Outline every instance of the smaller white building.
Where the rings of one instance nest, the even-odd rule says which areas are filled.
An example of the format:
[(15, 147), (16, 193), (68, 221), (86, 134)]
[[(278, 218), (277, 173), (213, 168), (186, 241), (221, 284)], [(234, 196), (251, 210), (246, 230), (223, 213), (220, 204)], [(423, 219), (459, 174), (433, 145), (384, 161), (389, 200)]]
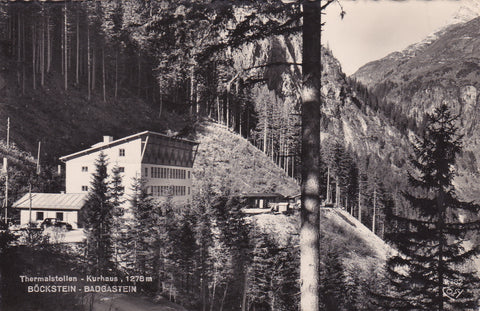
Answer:
[(28, 192), (20, 199), (14, 203), (13, 208), (20, 210), (20, 225), (25, 225), (31, 222), (37, 224), (41, 223), (45, 218), (55, 218), (59, 220), (71, 224), (73, 229), (77, 229), (80, 226), (78, 216), (79, 212), (84, 205), (87, 197), (87, 193), (32, 193), (31, 196)]

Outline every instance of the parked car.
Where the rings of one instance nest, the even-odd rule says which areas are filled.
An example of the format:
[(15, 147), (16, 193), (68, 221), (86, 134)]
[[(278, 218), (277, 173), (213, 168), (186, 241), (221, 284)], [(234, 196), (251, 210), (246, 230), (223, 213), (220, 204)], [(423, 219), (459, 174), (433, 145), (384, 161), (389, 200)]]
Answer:
[(56, 227), (61, 228), (67, 230), (72, 230), (72, 225), (55, 218), (47, 218), (43, 220), (44, 221), (40, 224), (40, 228), (43, 229), (45, 229), (49, 227)]

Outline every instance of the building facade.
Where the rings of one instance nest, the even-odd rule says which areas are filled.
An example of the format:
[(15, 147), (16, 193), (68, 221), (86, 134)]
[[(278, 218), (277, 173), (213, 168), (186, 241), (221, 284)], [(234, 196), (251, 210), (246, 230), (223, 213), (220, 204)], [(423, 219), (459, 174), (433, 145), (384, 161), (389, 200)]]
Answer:
[(81, 224), (78, 217), (78, 213), (83, 206), (87, 197), (87, 194), (79, 193), (68, 194), (62, 193), (27, 193), (20, 199), (14, 203), (13, 208), (18, 209), (20, 213), (20, 225), (24, 225), (31, 223), (38, 225), (48, 218), (54, 218), (71, 225), (73, 229), (78, 228)]
[(109, 136), (104, 136), (103, 142), (97, 143), (90, 148), (59, 158), (65, 163), (66, 173), (66, 193), (88, 193), (97, 160), (102, 152), (106, 155), (108, 173), (111, 174), (113, 168), (117, 165), (122, 175), (122, 181), (125, 191), (125, 199), (129, 199), (133, 193), (132, 186), (135, 180), (140, 178), (144, 181), (146, 189), (155, 199), (161, 200), (170, 196), (176, 203), (190, 203), (192, 196), (192, 169), (199, 143), (189, 140), (176, 138), (150, 131), (146, 131), (116, 140)]

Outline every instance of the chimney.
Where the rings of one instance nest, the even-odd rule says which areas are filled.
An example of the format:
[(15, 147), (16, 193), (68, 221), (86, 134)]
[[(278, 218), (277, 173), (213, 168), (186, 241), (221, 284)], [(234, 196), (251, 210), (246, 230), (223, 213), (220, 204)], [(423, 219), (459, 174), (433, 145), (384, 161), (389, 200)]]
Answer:
[(103, 143), (107, 144), (108, 143), (112, 142), (113, 141), (113, 137), (111, 136), (103, 136)]

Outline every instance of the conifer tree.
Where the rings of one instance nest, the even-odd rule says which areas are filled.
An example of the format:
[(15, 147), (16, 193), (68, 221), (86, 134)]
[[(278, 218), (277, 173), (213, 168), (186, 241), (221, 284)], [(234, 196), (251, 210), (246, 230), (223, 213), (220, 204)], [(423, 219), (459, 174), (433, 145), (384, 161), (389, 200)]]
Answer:
[(177, 290), (185, 296), (190, 296), (189, 301), (184, 302), (191, 304), (194, 299), (195, 301), (196, 289), (194, 286), (194, 282), (193, 277), (195, 264), (195, 253), (197, 253), (197, 249), (194, 226), (195, 228), (195, 220), (191, 211), (185, 210), (179, 217), (177, 220), (177, 228), (172, 232), (173, 234), (171, 240), (176, 242), (171, 246), (173, 247), (171, 257), (177, 272), (175, 278)]
[(212, 213), (210, 199), (211, 192), (207, 191), (202, 197), (198, 196), (191, 207), (196, 219), (195, 231), (197, 243), (197, 269), (196, 274), (199, 279), (200, 293), (200, 298), (202, 302), (202, 310), (206, 310), (208, 297), (208, 288), (209, 280), (213, 272), (213, 262), (217, 259), (210, 257), (210, 249), (213, 245), (212, 223)]
[(228, 273), (229, 290), (225, 298), (225, 305), (231, 306), (239, 310), (246, 310), (246, 299), (248, 286), (248, 282), (245, 282), (249, 275), (248, 267), (251, 258), (250, 251), (251, 247), (249, 234), (250, 226), (245, 222), (244, 215), (240, 210), (243, 205), (241, 201), (236, 197), (225, 194), (216, 197), (212, 207), (215, 209), (215, 221), (218, 228), (221, 243), (226, 247), (226, 251), (231, 261), (231, 269)]
[(273, 239), (266, 233), (261, 233), (253, 251), (251, 270), (251, 279), (249, 288), (253, 306), (257, 310), (276, 310), (276, 306), (277, 290), (279, 289), (278, 266), (279, 262), (277, 261), (278, 249)]
[(257, 310), (262, 310), (289, 311), (298, 309), (298, 301), (295, 297), (295, 293), (299, 293), (298, 282), (297, 260), (292, 241), (288, 241), (283, 246), (273, 238), (270, 232), (260, 232), (256, 238), (256, 244), (252, 256), (252, 260), (249, 283), (249, 288), (250, 308)]
[(114, 214), (114, 209), (112, 205), (108, 185), (107, 160), (106, 156), (102, 151), (95, 163), (96, 170), (93, 176), (89, 193), (83, 210), (84, 212), (85, 227), (87, 232), (87, 251), (88, 255), (87, 260), (95, 272), (107, 272), (112, 266), (112, 256), (114, 252), (112, 240), (112, 230)]
[(324, 247), (325, 254), (321, 257), (320, 270), (320, 293), (322, 309), (333, 311), (336, 310), (340, 310), (345, 299), (346, 288), (344, 281), (344, 270), (340, 255), (338, 250)]
[[(479, 227), (478, 217), (473, 213), (478, 211), (478, 205), (462, 202), (457, 198), (453, 184), (455, 156), (461, 151), (460, 137), (455, 123), (457, 116), (452, 115), (444, 103), (429, 115), (424, 136), (414, 147), (415, 155), (412, 163), (416, 171), (410, 174), (410, 184), (416, 188), (416, 194), (404, 193), (410, 208), (417, 217), (411, 217), (388, 213), (395, 229), (386, 236), (395, 243), (399, 253), (388, 260), (387, 267), (394, 289), (389, 299), (391, 310), (443, 310), (447, 309), (462, 310), (475, 307), (477, 303), (472, 294), (472, 288), (478, 287), (478, 276), (467, 269), (469, 261), (480, 252), (478, 245), (469, 246), (464, 240), (470, 231)], [(458, 217), (465, 217), (464, 222)]]
[(130, 245), (133, 240), (134, 256), (134, 270), (138, 273), (145, 273), (151, 275), (153, 275), (155, 271), (154, 264), (157, 253), (154, 252), (154, 247), (157, 237), (159, 218), (161, 214), (160, 208), (154, 203), (152, 196), (148, 194), (145, 188), (144, 183), (141, 179), (136, 179), (133, 184), (133, 195), (130, 201), (132, 210), (133, 218), (130, 227)]
[(114, 249), (114, 261), (117, 262), (118, 256), (118, 249), (120, 245), (121, 241), (121, 231), (123, 227), (123, 221), (122, 216), (124, 215), (124, 211), (121, 206), (124, 202), (123, 198), (124, 192), (124, 188), (122, 185), (122, 178), (120, 170), (118, 166), (115, 166), (112, 170), (112, 175), (111, 180), (109, 184), (110, 200), (113, 210), (113, 215), (112, 238)]
[(112, 175), (109, 187), (110, 195), (110, 200), (113, 207), (115, 208), (114, 213), (115, 216), (122, 216), (124, 211), (120, 207), (124, 202), (123, 198), (124, 192), (124, 187), (122, 184), (122, 177), (120, 169), (117, 165), (112, 170)]

